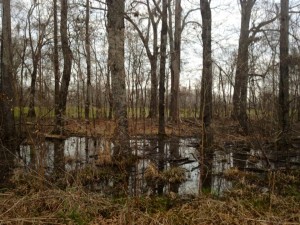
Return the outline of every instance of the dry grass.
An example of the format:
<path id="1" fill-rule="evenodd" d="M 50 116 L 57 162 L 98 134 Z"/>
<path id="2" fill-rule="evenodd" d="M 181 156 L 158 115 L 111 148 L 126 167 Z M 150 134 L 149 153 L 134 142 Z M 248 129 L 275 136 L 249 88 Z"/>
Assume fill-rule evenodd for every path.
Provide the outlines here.
<path id="1" fill-rule="evenodd" d="M 270 207 L 268 194 L 256 194 L 255 198 L 247 196 L 250 192 L 244 189 L 242 197 L 233 192 L 222 199 L 216 199 L 212 196 L 206 196 L 201 198 L 189 199 L 184 200 L 179 198 L 173 199 L 166 197 L 133 197 L 114 199 L 105 198 L 96 193 L 86 192 L 79 188 L 74 188 L 66 191 L 58 190 L 47 190 L 34 192 L 23 196 L 12 192 L 8 192 L 0 194 L 0 224 L 100 224 L 104 225 L 109 224 L 153 224 L 157 225 L 161 224 L 165 225 L 169 224 L 180 225 L 186 224 L 190 225 L 209 224 L 259 224 L 263 225 L 270 224 L 300 224 L 300 201 L 294 196 L 288 196 L 272 195 L 272 207 Z"/>
<path id="2" fill-rule="evenodd" d="M 101 214 L 108 215 L 112 212 L 121 207 L 116 204 L 114 204 L 109 200 L 93 193 L 87 193 L 79 189 L 74 189 L 66 191 L 58 190 L 50 190 L 33 193 L 23 196 L 17 195 L 11 192 L 11 193 L 0 194 L 0 224 L 87 224 L 95 218 L 99 217 Z"/>
<path id="3" fill-rule="evenodd" d="M 84 121 L 73 120 L 69 120 L 65 128 L 69 134 L 86 136 L 86 135 L 91 136 L 102 136 L 107 138 L 112 137 L 114 132 L 115 126 L 115 122 L 107 120 L 96 120 L 95 127 L 91 124 L 87 127 Z M 201 129 L 198 121 L 192 120 L 187 120 L 182 122 L 179 124 L 174 124 L 170 122 L 167 122 L 166 127 L 166 132 L 168 135 L 185 136 L 193 136 L 197 135 L 198 136 Z M 139 135 L 148 136 L 152 136 L 157 135 L 158 131 L 158 123 L 156 120 L 152 119 L 139 120 L 135 121 L 129 118 L 129 132 L 131 136 Z"/>
<path id="4" fill-rule="evenodd" d="M 238 224 L 268 225 L 272 224 L 293 225 L 300 224 L 300 174 L 287 174 L 277 173 L 264 181 L 259 181 L 257 177 L 250 173 L 246 173 L 232 169 L 225 174 L 228 179 L 236 183 L 237 188 L 232 190 L 220 198 L 209 195 L 197 198 L 163 197 L 148 196 L 119 198 L 115 199 L 102 196 L 98 193 L 85 191 L 80 187 L 75 187 L 65 190 L 60 190 L 53 185 L 44 185 L 43 181 L 33 178 L 29 178 L 22 175 L 18 176 L 17 189 L 9 192 L 0 192 L 0 224 L 80 224 L 105 225 L 109 224 L 132 225 L 136 224 L 165 225 L 172 224 L 177 225 Z M 164 173 L 159 173 L 156 167 L 150 164 L 144 177 L 150 182 L 154 183 L 166 181 L 179 183 L 185 179 L 183 171 L 170 170 Z M 228 122 L 227 126 L 216 123 L 215 139 L 219 142 L 225 141 L 246 140 L 244 136 L 236 134 L 236 125 Z M 199 135 L 200 129 L 198 124 L 191 125 L 192 121 L 185 121 L 179 125 L 167 124 L 167 133 L 177 135 Z M 155 135 L 157 131 L 157 124 L 153 121 L 147 120 L 145 125 L 140 122 L 134 127 L 132 121 L 130 129 L 131 134 Z M 114 123 L 110 121 L 98 121 L 95 128 L 88 128 L 90 134 L 108 137 L 113 133 Z M 87 168 L 78 175 L 78 184 L 102 176 Z M 68 123 L 67 129 L 71 133 L 86 135 L 84 123 Z M 268 192 L 263 192 L 257 182 L 269 186 Z"/>

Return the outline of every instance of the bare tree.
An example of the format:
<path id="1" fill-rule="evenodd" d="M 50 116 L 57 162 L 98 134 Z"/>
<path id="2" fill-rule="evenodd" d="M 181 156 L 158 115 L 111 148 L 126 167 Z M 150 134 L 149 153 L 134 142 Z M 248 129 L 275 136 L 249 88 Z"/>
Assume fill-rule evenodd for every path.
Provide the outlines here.
<path id="1" fill-rule="evenodd" d="M 85 118 L 87 124 L 89 121 L 90 108 L 91 88 L 91 58 L 90 39 L 90 25 L 89 27 L 90 19 L 90 0 L 86 0 L 86 10 L 85 29 L 85 45 L 86 55 L 87 75 L 86 93 L 85 108 Z"/>
<path id="2" fill-rule="evenodd" d="M 181 0 L 176 0 L 175 3 L 175 23 L 174 38 L 171 36 L 173 36 L 171 19 L 169 21 L 169 32 L 170 41 L 171 61 L 171 92 L 170 113 L 170 117 L 172 121 L 177 122 L 179 121 L 179 82 L 180 78 L 181 52 L 181 35 L 182 31 L 181 22 L 182 24 L 181 18 L 181 14 L 182 10 L 181 5 Z M 171 18 L 171 14 L 169 11 L 169 18 Z M 171 5 L 169 2 L 169 8 L 170 10 Z"/>
<path id="3" fill-rule="evenodd" d="M 14 162 L 14 155 L 16 148 L 15 124 L 13 112 L 14 112 L 14 101 L 13 82 L 12 59 L 12 54 L 11 47 L 12 49 L 11 38 L 11 17 L 10 0 L 2 0 L 2 27 L 1 50 L 1 63 L 0 98 L 0 113 L 1 119 L 0 136 L 1 140 L 0 147 L 0 187 L 8 182 L 11 174 Z"/>
<path id="4" fill-rule="evenodd" d="M 200 118 L 202 119 L 204 127 L 209 127 L 211 123 L 212 117 L 212 61 L 211 38 L 211 24 L 212 20 L 211 18 L 210 1 L 206 0 L 200 0 L 201 7 L 202 25 L 202 30 L 203 52 L 203 65 L 202 76 L 200 100 L 201 103 L 200 108 Z"/>
<path id="5" fill-rule="evenodd" d="M 240 0 L 241 8 L 241 24 L 238 50 L 236 70 L 234 89 L 233 98 L 233 111 L 232 115 L 233 119 L 237 119 L 245 134 L 248 134 L 249 130 L 248 124 L 247 105 L 248 84 L 249 76 L 249 48 L 250 44 L 257 40 L 256 36 L 259 32 L 263 32 L 263 27 L 273 22 L 277 19 L 278 15 L 275 15 L 273 18 L 263 21 L 256 25 L 254 24 L 250 29 L 250 22 L 251 18 L 252 10 L 257 0 Z"/>
<path id="6" fill-rule="evenodd" d="M 59 113 L 57 117 L 56 118 L 56 131 L 54 132 L 61 134 L 63 133 L 64 121 L 64 117 L 66 112 L 66 108 L 68 92 L 69 85 L 71 73 L 72 63 L 72 52 L 69 45 L 68 29 L 67 25 L 68 11 L 68 0 L 61 0 L 61 22 L 60 27 L 61 41 L 63 57 L 63 63 L 64 61 L 63 68 L 63 74 L 62 76 L 59 97 Z"/>
<path id="7" fill-rule="evenodd" d="M 281 5 L 280 28 L 280 63 L 279 96 L 279 106 L 278 110 L 279 114 L 279 119 L 281 131 L 281 140 L 283 144 L 286 144 L 287 135 L 290 123 L 289 120 L 289 63 L 288 58 L 289 54 L 289 37 L 288 39 L 289 33 L 289 0 L 281 0 Z"/>
<path id="8" fill-rule="evenodd" d="M 125 28 L 124 21 L 124 12 L 125 4 L 124 0 L 107 0 L 107 17 L 108 21 L 107 25 L 109 50 L 108 51 L 108 63 L 111 74 L 114 113 L 116 122 L 115 135 L 115 147 L 117 155 L 123 155 L 129 151 L 129 141 L 128 124 L 127 113 L 126 90 L 125 74 L 124 61 L 124 32 Z"/>
<path id="9" fill-rule="evenodd" d="M 53 30 L 54 48 L 53 50 L 54 52 L 53 57 L 54 77 L 55 81 L 54 100 L 55 116 L 57 122 L 59 119 L 59 103 L 60 95 L 59 97 L 60 79 L 59 62 L 58 43 L 58 28 L 57 5 L 57 0 L 54 0 L 53 3 L 53 20 L 54 25 Z"/>
<path id="10" fill-rule="evenodd" d="M 233 118 L 238 119 L 246 134 L 248 131 L 248 124 L 247 120 L 248 120 L 246 111 L 247 109 L 247 97 L 248 75 L 249 67 L 248 63 L 249 57 L 249 52 L 248 48 L 250 43 L 249 40 L 249 33 L 250 33 L 249 29 L 252 10 L 256 0 L 240 0 L 241 8 L 241 23 L 239 43 L 237 61 L 237 66 L 236 71 L 234 91 L 233 98 L 233 115 L 232 113 Z"/>
<path id="11" fill-rule="evenodd" d="M 41 19 L 39 4 L 39 3 L 35 2 L 31 7 L 29 10 L 27 18 L 28 22 L 29 36 L 29 42 L 31 53 L 32 62 L 31 79 L 30 92 L 29 103 L 29 107 L 27 116 L 32 118 L 36 117 L 35 106 L 35 105 L 36 84 L 38 72 L 38 68 L 41 63 L 41 55 L 42 49 L 45 43 L 45 39 L 46 35 L 45 35 L 47 24 L 48 26 L 50 19 L 50 15 L 48 18 L 44 23 Z M 38 28 L 37 35 L 37 40 L 35 40 L 35 36 L 33 33 L 33 26 L 34 22 L 32 22 L 33 14 L 35 10 L 35 8 L 38 12 L 38 25 L 37 30 Z M 34 46 L 35 41 L 36 45 Z"/>
<path id="12" fill-rule="evenodd" d="M 202 186 L 202 181 L 204 169 L 204 149 L 211 146 L 212 144 L 213 135 L 211 130 L 212 110 L 212 61 L 211 38 L 211 26 L 212 22 L 210 4 L 210 0 L 200 0 L 201 13 L 202 19 L 202 30 L 203 52 L 203 64 L 202 77 L 200 99 L 200 116 L 202 123 L 202 142 L 200 158 L 201 172 L 199 183 L 199 191 L 201 194 Z"/>
<path id="13" fill-rule="evenodd" d="M 165 82 L 166 70 L 165 72 L 166 64 L 166 55 L 167 37 L 168 31 L 167 16 L 167 0 L 163 0 L 162 3 L 162 18 L 161 39 L 161 43 L 160 50 L 161 48 L 160 55 L 160 70 L 159 91 L 159 128 L 158 132 L 159 136 L 164 136 L 165 134 Z"/>
<path id="14" fill-rule="evenodd" d="M 150 62 L 151 71 L 151 86 L 150 101 L 149 118 L 156 118 L 157 116 L 158 103 L 157 99 L 158 93 L 157 87 L 158 89 L 157 69 L 157 65 L 159 53 L 158 42 L 158 23 L 160 22 L 161 16 L 161 15 L 156 12 L 160 9 L 156 5 L 152 10 L 149 0 L 142 4 L 144 4 L 147 8 L 149 18 L 148 29 L 145 36 L 144 34 L 137 24 L 136 24 L 127 14 L 125 18 L 130 22 L 137 31 L 141 39 L 146 50 L 146 53 L 148 58 Z M 150 28 L 150 24 L 151 24 L 153 35 L 152 52 L 151 49 L 151 45 L 149 44 Z"/>

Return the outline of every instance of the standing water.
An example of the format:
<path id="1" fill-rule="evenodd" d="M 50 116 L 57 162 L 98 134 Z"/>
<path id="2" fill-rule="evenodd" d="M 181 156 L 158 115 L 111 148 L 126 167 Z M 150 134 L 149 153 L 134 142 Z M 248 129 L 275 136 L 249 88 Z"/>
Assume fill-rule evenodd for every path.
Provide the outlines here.
<path id="1" fill-rule="evenodd" d="M 199 139 L 195 138 L 171 138 L 165 140 L 163 150 L 158 148 L 158 139 L 145 139 L 137 138 L 130 141 L 132 152 L 135 158 L 133 164 L 130 168 L 129 176 L 128 189 L 131 195 L 153 194 L 157 192 L 159 186 L 164 193 L 176 192 L 180 195 L 195 195 L 198 193 L 199 177 L 199 165 L 198 161 L 199 143 Z M 43 167 L 46 175 L 52 175 L 60 163 L 55 153 L 57 148 L 60 146 L 64 165 L 60 165 L 61 171 L 67 175 L 70 175 L 73 180 L 79 181 L 82 185 L 105 194 L 112 194 L 112 188 L 120 175 L 112 165 L 113 143 L 109 140 L 102 138 L 70 137 L 65 140 L 55 141 L 46 141 L 37 145 L 22 145 L 20 148 L 20 157 L 23 165 L 27 168 L 38 168 Z M 215 151 L 206 156 L 208 170 L 209 172 L 205 175 L 204 186 L 210 189 L 212 193 L 219 194 L 232 187 L 232 183 L 223 177 L 223 172 L 231 168 L 246 169 L 261 169 L 266 167 L 266 161 L 262 156 L 261 151 L 252 149 L 248 147 L 241 148 L 237 151 L 234 145 L 225 145 L 224 149 Z M 291 160 L 291 162 L 299 160 L 299 154 L 296 154 Z M 75 182 L 69 182 L 70 186 Z M 274 161 L 271 166 L 274 166 Z"/>

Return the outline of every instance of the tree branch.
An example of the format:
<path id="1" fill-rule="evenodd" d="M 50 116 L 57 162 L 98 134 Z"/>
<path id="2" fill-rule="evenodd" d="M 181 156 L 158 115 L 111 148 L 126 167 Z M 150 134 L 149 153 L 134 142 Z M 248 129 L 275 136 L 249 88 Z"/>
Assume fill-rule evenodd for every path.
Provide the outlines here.
<path id="1" fill-rule="evenodd" d="M 249 30 L 251 34 L 252 33 L 249 37 L 249 41 L 250 41 L 254 40 L 256 35 L 258 32 L 262 32 L 263 30 L 261 28 L 273 22 L 277 19 L 279 18 L 279 14 L 276 15 L 276 16 L 269 20 L 265 21 L 264 21 L 260 23 L 256 26 L 255 25 Z"/>
<path id="2" fill-rule="evenodd" d="M 196 9 L 192 9 L 187 12 L 182 21 L 182 26 L 181 33 L 183 31 L 185 27 L 189 22 L 186 22 L 186 21 L 188 17 L 192 12 L 197 11 L 199 10 L 200 12 L 200 8 L 194 8 Z M 194 22 L 198 24 L 200 23 L 196 22 Z"/>

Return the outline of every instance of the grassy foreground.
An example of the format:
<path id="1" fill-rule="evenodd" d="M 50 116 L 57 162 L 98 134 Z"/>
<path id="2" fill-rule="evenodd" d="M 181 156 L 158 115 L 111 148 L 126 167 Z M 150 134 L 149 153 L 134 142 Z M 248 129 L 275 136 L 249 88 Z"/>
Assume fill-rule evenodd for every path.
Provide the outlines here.
<path id="1" fill-rule="evenodd" d="M 183 200 L 159 197 L 132 198 L 114 200 L 101 197 L 93 193 L 88 193 L 78 190 L 63 191 L 59 190 L 48 190 L 29 194 L 25 196 L 19 196 L 12 193 L 5 193 L 0 195 L 0 202 L 1 209 L 0 224 L 108 224 L 176 224 L 180 225 L 185 224 L 300 224 L 300 204 L 292 197 L 284 198 L 273 196 L 274 204 L 272 208 L 268 207 L 263 197 L 260 197 L 254 201 L 231 198 L 227 198 L 222 200 L 209 197 L 198 198 L 183 202 Z"/>
<path id="2" fill-rule="evenodd" d="M 103 197 L 99 193 L 84 191 L 83 187 L 71 187 L 65 190 L 53 189 L 34 190 L 30 189 L 24 195 L 24 190 L 20 186 L 12 191 L 2 191 L 0 194 L 0 224 L 99 224 L 103 225 L 110 224 L 161 224 L 165 225 L 170 224 L 186 225 L 213 224 L 259 224 L 263 225 L 272 224 L 284 224 L 289 225 L 296 224 L 300 224 L 300 197 L 299 174 L 289 175 L 278 173 L 270 181 L 270 190 L 264 193 L 247 177 L 252 175 L 232 171 L 226 175 L 233 179 L 238 177 L 237 188 L 227 193 L 222 197 L 217 197 L 209 194 L 201 197 L 180 197 L 173 194 L 164 197 L 152 196 L 135 197 L 113 198 Z"/>
<path id="3" fill-rule="evenodd" d="M 15 181 L 16 188 L 12 190 L 0 190 L 0 224 L 50 224 L 93 224 L 110 224 L 131 225 L 158 224 L 162 225 L 173 224 L 183 225 L 216 224 L 251 224 L 255 225 L 284 224 L 289 225 L 300 224 L 300 171 L 285 174 L 278 171 L 259 181 L 259 176 L 235 170 L 226 172 L 226 177 L 236 184 L 236 188 L 220 197 L 210 194 L 206 194 L 201 197 L 179 196 L 172 193 L 167 196 L 149 196 L 114 198 L 104 197 L 98 193 L 87 191 L 79 185 L 75 185 L 64 190 L 60 190 L 51 184 L 49 188 L 40 184 L 46 181 L 35 178 L 19 180 Z M 115 125 L 113 121 L 97 120 L 94 128 L 93 124 L 87 127 L 84 121 L 70 120 L 66 125 L 66 129 L 70 134 L 108 137 L 112 136 Z M 222 143 L 229 140 L 255 140 L 263 143 L 265 136 L 260 133 L 254 137 L 245 137 L 237 133 L 235 126 L 228 120 L 224 126 L 224 120 L 219 123 L 215 122 L 215 141 Z M 187 120 L 177 125 L 169 122 L 166 127 L 167 134 L 171 136 L 194 136 L 199 135 L 201 128 L 198 122 L 193 120 Z M 158 122 L 148 119 L 144 121 L 130 121 L 129 131 L 132 136 L 136 135 L 149 136 L 157 134 Z M 256 126 L 259 131 L 268 133 L 272 130 L 264 123 L 257 122 Z M 41 129 L 41 132 L 48 133 L 49 126 L 44 126 L 45 131 Z M 263 190 L 259 187 L 268 187 Z"/>

